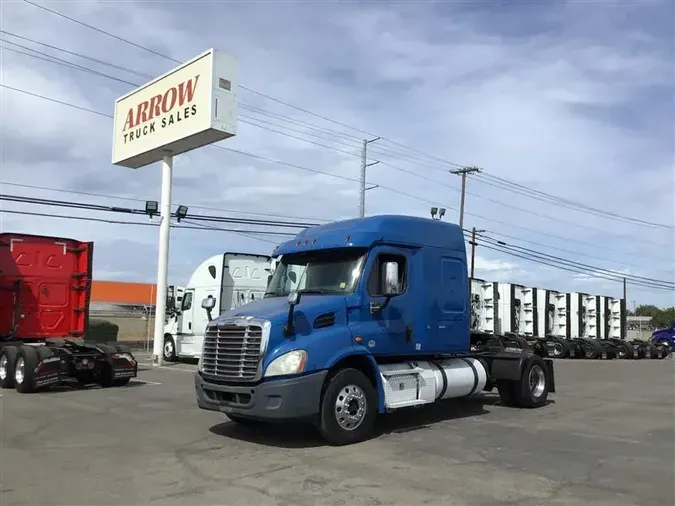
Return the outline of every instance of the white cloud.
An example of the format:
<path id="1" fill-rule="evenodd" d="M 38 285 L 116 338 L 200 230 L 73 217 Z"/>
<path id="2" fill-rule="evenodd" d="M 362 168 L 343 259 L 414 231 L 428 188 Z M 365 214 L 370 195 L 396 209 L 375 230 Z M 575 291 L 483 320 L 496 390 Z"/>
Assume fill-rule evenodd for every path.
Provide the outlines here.
<path id="1" fill-rule="evenodd" d="M 97 3 L 49 2 L 50 7 L 182 61 L 213 45 L 238 55 L 241 80 L 245 86 L 372 133 L 457 162 L 482 166 L 489 172 L 553 194 L 626 215 L 673 225 L 675 221 L 673 93 L 672 3 L 553 4 L 494 9 L 491 4 L 263 3 Z M 134 171 L 110 165 L 111 122 L 104 118 L 0 89 L 0 180 L 134 198 L 140 201 L 104 200 L 119 206 L 142 207 L 143 200 L 159 198 L 159 174 L 156 166 Z M 630 225 L 544 203 L 486 184 L 484 179 L 469 179 L 465 224 L 550 246 L 524 246 L 622 272 L 628 264 L 632 274 L 673 280 L 674 232 Z M 196 206 L 324 219 L 355 216 L 358 206 L 357 183 L 321 175 L 210 147 L 176 158 L 174 199 L 203 214 L 223 214 Z M 241 89 L 240 103 L 344 133 L 339 135 L 289 133 L 356 154 L 352 156 L 241 123 L 237 137 L 220 145 L 349 178 L 358 178 L 360 141 L 367 134 L 344 128 Z M 101 257 L 96 273 L 152 281 L 157 229 L 2 214 L 0 228 L 94 239 Z M 2 3 L 2 29 L 156 76 L 176 64 L 23 3 Z M 114 99 L 131 86 L 1 50 L 2 83 L 111 114 Z M 620 293 L 620 286 L 531 263 L 480 247 L 475 269 L 481 277 L 562 289 Z M 269 252 L 273 245 L 232 234 L 177 230 L 172 233 L 172 275 L 185 279 L 200 258 L 227 249 Z M 368 180 L 448 207 L 447 219 L 455 220 L 459 191 L 397 171 L 383 163 L 368 168 Z M 457 188 L 460 180 L 443 172 L 443 164 L 382 140 L 369 145 L 372 160 L 378 159 Z M 377 187 L 367 193 L 367 212 L 427 215 L 430 204 Z M 103 199 L 2 185 L 1 192 L 97 203 Z M 74 58 L 77 63 L 137 83 L 141 77 Z M 669 302 L 668 293 L 633 288 L 645 302 Z M 242 115 L 281 124 L 280 120 L 243 108 Z M 521 211 L 479 198 L 475 194 L 527 210 Z M 81 215 L 85 213 L 43 208 L 42 212 Z M 30 209 L 26 206 L 1 202 L 5 209 Z M 555 251 L 555 247 L 613 261 Z M 44 50 L 25 41 L 3 36 L 7 40 Z M 304 128 L 284 121 L 280 128 Z M 125 216 L 96 215 L 123 220 Z"/>

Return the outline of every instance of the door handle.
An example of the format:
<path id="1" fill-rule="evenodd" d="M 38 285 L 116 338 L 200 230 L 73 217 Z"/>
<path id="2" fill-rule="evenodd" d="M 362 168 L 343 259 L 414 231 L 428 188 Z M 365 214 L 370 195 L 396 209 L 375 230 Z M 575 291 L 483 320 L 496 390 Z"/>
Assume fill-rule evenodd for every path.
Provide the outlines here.
<path id="1" fill-rule="evenodd" d="M 405 330 L 406 342 L 410 342 L 412 339 L 412 327 L 408 325 Z"/>
<path id="2" fill-rule="evenodd" d="M 188 322 L 188 329 L 191 330 L 191 322 Z"/>

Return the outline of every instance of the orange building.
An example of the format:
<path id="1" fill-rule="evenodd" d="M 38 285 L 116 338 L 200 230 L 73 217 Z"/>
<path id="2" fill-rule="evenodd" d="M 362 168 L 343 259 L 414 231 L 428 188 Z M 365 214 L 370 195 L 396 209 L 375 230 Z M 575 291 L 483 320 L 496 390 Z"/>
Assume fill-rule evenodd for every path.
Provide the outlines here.
<path id="1" fill-rule="evenodd" d="M 102 303 L 130 305 L 155 305 L 156 284 L 151 283 L 121 282 L 117 281 L 98 281 L 94 280 L 92 283 L 91 294 L 91 302 Z"/>

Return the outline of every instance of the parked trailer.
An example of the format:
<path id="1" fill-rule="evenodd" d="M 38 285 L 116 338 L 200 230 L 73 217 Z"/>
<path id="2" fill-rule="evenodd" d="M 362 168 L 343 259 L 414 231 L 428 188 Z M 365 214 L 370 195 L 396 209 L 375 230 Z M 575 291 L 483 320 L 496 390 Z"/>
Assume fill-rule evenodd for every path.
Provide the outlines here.
<path id="1" fill-rule="evenodd" d="M 555 392 L 553 362 L 527 349 L 505 350 L 497 345 L 472 352 L 470 289 L 463 232 L 456 224 L 407 216 L 378 216 L 337 222 L 306 229 L 274 251 L 273 257 L 281 257 L 264 298 L 220 314 L 207 325 L 195 388 L 199 408 L 221 412 L 236 422 L 312 420 L 326 440 L 334 444 L 352 444 L 370 437 L 378 414 L 497 389 L 504 405 L 534 408 L 546 405 L 549 394 Z M 203 308 L 210 312 L 215 306 L 213 299 L 203 299 Z"/>
<path id="2" fill-rule="evenodd" d="M 76 241 L 72 239 L 10 233 L 2 233 L 0 237 L 0 388 L 14 388 L 21 393 L 28 393 L 67 381 L 74 381 L 81 384 L 96 383 L 104 387 L 124 385 L 137 375 L 137 362 L 128 348 L 122 345 L 89 343 L 84 338 L 88 326 L 93 252 L 93 243 Z"/>
<path id="3" fill-rule="evenodd" d="M 624 339 L 625 331 L 625 300 L 577 292 L 567 293 L 510 283 L 495 283 L 474 278 L 471 285 L 472 329 L 476 348 L 488 341 L 487 336 L 493 336 L 505 346 L 530 347 L 539 350 L 543 347 L 548 355 L 558 358 L 612 359 L 617 358 L 664 358 L 668 356 L 671 348 L 666 344 Z"/>

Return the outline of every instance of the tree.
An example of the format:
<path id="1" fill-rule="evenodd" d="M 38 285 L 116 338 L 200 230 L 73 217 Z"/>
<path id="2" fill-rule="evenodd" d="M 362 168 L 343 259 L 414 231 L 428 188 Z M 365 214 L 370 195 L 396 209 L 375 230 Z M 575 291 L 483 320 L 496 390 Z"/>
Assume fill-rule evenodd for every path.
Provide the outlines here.
<path id="1" fill-rule="evenodd" d="M 651 317 L 652 325 L 657 328 L 661 328 L 669 326 L 673 322 L 675 322 L 675 305 L 667 308 L 659 308 L 653 305 L 642 305 L 637 307 L 634 313 L 637 316 L 644 316 Z"/>

